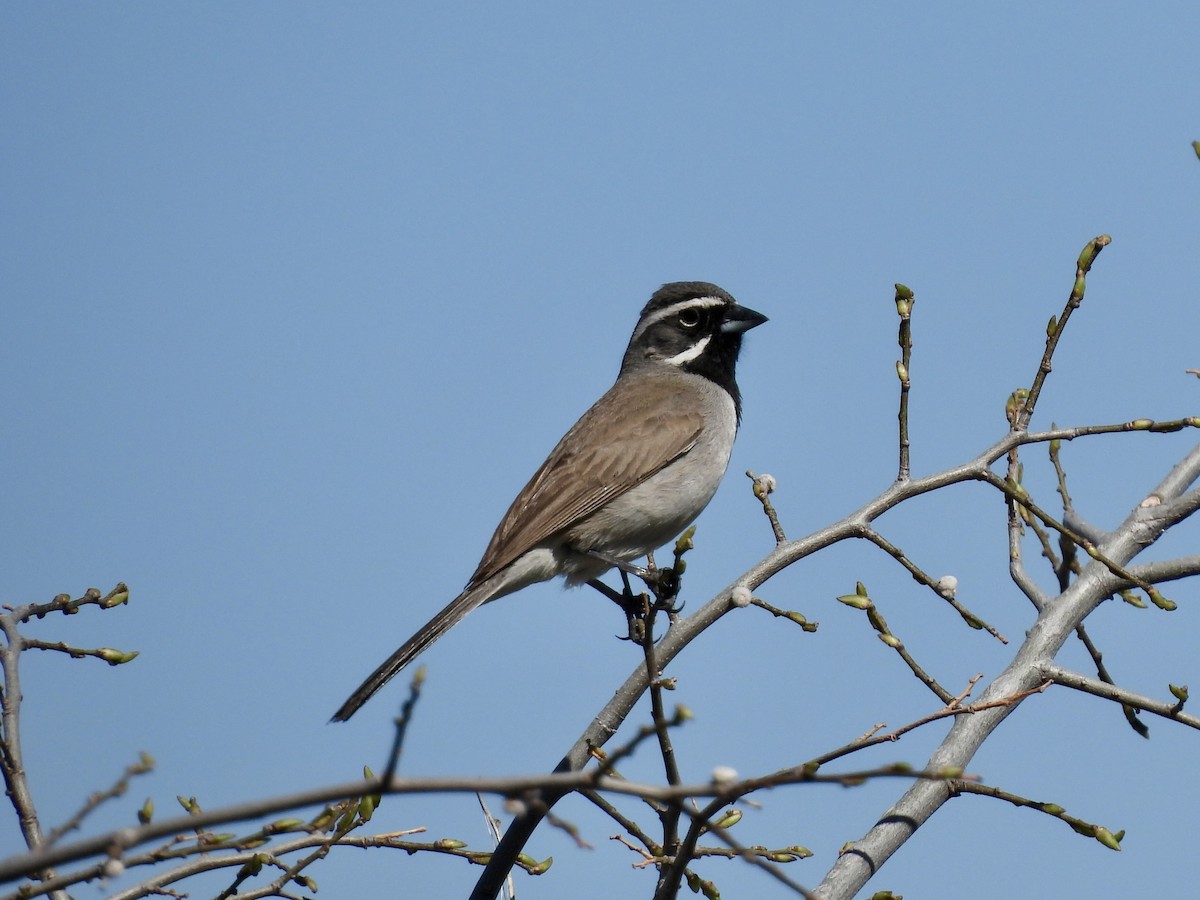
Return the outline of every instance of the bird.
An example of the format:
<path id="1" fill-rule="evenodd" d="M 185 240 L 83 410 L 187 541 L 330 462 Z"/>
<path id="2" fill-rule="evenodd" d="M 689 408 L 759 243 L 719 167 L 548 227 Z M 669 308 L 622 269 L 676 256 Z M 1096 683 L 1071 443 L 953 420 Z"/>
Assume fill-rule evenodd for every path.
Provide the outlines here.
<path id="1" fill-rule="evenodd" d="M 656 550 L 685 530 L 708 505 L 724 475 L 741 418 L 741 398 L 734 374 L 744 333 L 768 320 L 764 315 L 739 304 L 726 290 L 705 281 L 665 283 L 646 303 L 631 336 L 614 384 L 567 432 L 507 509 L 465 589 L 378 667 L 334 714 L 331 721 L 346 721 L 397 673 L 477 607 L 533 584 L 564 575 L 568 586 L 577 586 Z"/>

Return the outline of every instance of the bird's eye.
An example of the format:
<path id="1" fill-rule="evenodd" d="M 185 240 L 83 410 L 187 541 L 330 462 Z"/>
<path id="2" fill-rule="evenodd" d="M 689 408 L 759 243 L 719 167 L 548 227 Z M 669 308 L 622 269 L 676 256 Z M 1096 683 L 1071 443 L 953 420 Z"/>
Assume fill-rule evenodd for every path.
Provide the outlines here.
<path id="1" fill-rule="evenodd" d="M 701 312 L 697 309 L 685 309 L 679 313 L 678 320 L 681 326 L 688 329 L 694 328 L 699 325 L 701 318 Z"/>

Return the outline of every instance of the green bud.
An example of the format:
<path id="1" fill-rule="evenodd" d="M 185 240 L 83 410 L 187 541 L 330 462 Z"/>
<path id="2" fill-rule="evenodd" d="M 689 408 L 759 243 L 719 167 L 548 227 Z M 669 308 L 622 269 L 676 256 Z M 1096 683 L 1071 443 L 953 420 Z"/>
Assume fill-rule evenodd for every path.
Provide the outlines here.
<path id="1" fill-rule="evenodd" d="M 1148 591 L 1148 595 L 1152 603 L 1159 608 L 1168 611 L 1174 611 L 1179 607 L 1176 603 L 1166 598 L 1159 592 L 1157 588 L 1152 588 Z"/>
<path id="2" fill-rule="evenodd" d="M 1026 388 L 1017 388 L 1010 396 L 1006 402 L 1005 407 L 1006 416 L 1010 424 L 1015 423 L 1018 414 L 1029 395 L 1029 390 Z"/>
<path id="3" fill-rule="evenodd" d="M 798 845 L 794 845 L 786 848 L 786 851 L 797 857 L 799 859 L 805 859 L 813 856 L 813 852 L 804 846 Z"/>
<path id="4" fill-rule="evenodd" d="M 129 599 L 129 591 L 127 587 L 124 583 L 119 583 L 100 603 L 101 607 L 106 609 L 127 603 Z"/>
<path id="5" fill-rule="evenodd" d="M 742 819 L 743 815 L 742 811 L 737 809 L 729 809 L 723 816 L 712 823 L 714 828 L 727 829 L 735 825 Z"/>
<path id="6" fill-rule="evenodd" d="M 201 809 L 195 797 L 185 797 L 182 795 L 177 795 L 177 800 L 185 811 L 192 815 L 200 815 Z"/>
<path id="7" fill-rule="evenodd" d="M 1045 803 L 1040 806 L 1041 811 L 1051 815 L 1058 816 L 1062 815 L 1065 811 L 1065 809 L 1059 805 L 1054 803 Z"/>
<path id="8" fill-rule="evenodd" d="M 856 594 L 863 597 L 868 597 L 868 592 L 864 584 L 859 580 L 856 584 Z"/>
<path id="9" fill-rule="evenodd" d="M 902 361 L 896 361 L 896 372 L 898 377 L 901 382 L 909 382 L 909 373 L 907 368 Z"/>
<path id="10" fill-rule="evenodd" d="M 675 724 L 680 724 L 694 718 L 693 712 L 686 705 L 680 704 L 674 708 L 674 720 Z"/>
<path id="11" fill-rule="evenodd" d="M 554 861 L 553 857 L 548 857 L 547 859 L 526 869 L 529 875 L 540 875 L 545 873 L 552 866 Z"/>
<path id="12" fill-rule="evenodd" d="M 804 615 L 796 611 L 786 611 L 784 614 L 785 617 L 797 624 L 807 633 L 812 633 L 817 631 L 819 623 L 809 622 Z"/>
<path id="13" fill-rule="evenodd" d="M 255 876 L 259 874 L 266 859 L 265 854 L 255 854 L 239 869 L 238 878 L 246 878 Z"/>
<path id="14" fill-rule="evenodd" d="M 293 831 L 302 830 L 304 826 L 304 822 L 296 818 L 284 818 L 271 823 L 267 826 L 267 830 L 272 833 L 288 832 Z"/>
<path id="15" fill-rule="evenodd" d="M 131 661 L 139 655 L 138 651 L 123 652 L 112 648 L 104 647 L 97 650 L 95 655 L 105 661 L 112 666 L 120 665 Z"/>
<path id="16" fill-rule="evenodd" d="M 844 595 L 837 597 L 837 601 L 856 609 L 863 610 L 869 609 L 874 605 L 868 598 L 855 594 L 850 595 Z"/>
<path id="17" fill-rule="evenodd" d="M 676 554 L 681 554 L 689 550 L 694 549 L 693 539 L 696 531 L 696 526 L 692 525 L 682 533 L 676 541 L 675 546 L 675 550 Z"/>
<path id="18" fill-rule="evenodd" d="M 1094 836 L 1096 840 L 1109 849 L 1116 851 L 1120 851 L 1120 843 L 1117 837 L 1111 833 L 1108 829 L 1102 826 L 1096 826 Z"/>
<path id="19" fill-rule="evenodd" d="M 466 842 L 456 839 L 444 838 L 435 841 L 433 846 L 438 849 L 442 849 L 451 850 L 460 849 L 467 846 Z"/>
<path id="20" fill-rule="evenodd" d="M 1145 609 L 1149 606 L 1136 594 L 1130 590 L 1125 590 L 1118 593 L 1123 601 L 1130 605 L 1140 609 Z"/>
<path id="21" fill-rule="evenodd" d="M 1173 684 L 1169 684 L 1169 689 L 1173 696 L 1182 703 L 1186 702 L 1189 698 L 1189 690 L 1187 685 L 1183 685 L 1177 686 Z"/>
<path id="22" fill-rule="evenodd" d="M 370 820 L 376 808 L 377 803 L 374 795 L 365 795 L 360 800 L 358 807 L 358 813 L 364 823 Z"/>
<path id="23" fill-rule="evenodd" d="M 779 851 L 765 854 L 765 858 L 770 861 L 778 863 L 787 863 L 794 862 L 798 857 L 786 852 L 777 852 Z"/>
<path id="24" fill-rule="evenodd" d="M 1139 418 L 1130 422 L 1127 427 L 1131 430 L 1148 430 L 1154 423 L 1153 419 L 1146 418 Z"/>
<path id="25" fill-rule="evenodd" d="M 1087 270 L 1091 266 L 1100 250 L 1104 247 L 1111 243 L 1111 236 L 1105 234 L 1099 236 L 1088 243 L 1081 253 L 1077 264 L 1080 269 Z"/>
<path id="26" fill-rule="evenodd" d="M 149 824 L 152 820 L 154 812 L 154 803 L 152 798 L 148 798 L 136 814 L 140 824 L 144 825 Z"/>
<path id="27" fill-rule="evenodd" d="M 318 890 L 316 881 L 311 876 L 303 874 L 299 874 L 293 877 L 293 881 L 297 884 L 314 893 Z"/>
<path id="28" fill-rule="evenodd" d="M 1052 315 L 1049 320 L 1047 326 L 1046 331 L 1047 337 L 1052 336 L 1057 326 L 1057 317 Z"/>
<path id="29" fill-rule="evenodd" d="M 893 649 L 903 649 L 903 642 L 893 634 L 889 633 L 879 633 L 878 636 L 880 640 Z"/>

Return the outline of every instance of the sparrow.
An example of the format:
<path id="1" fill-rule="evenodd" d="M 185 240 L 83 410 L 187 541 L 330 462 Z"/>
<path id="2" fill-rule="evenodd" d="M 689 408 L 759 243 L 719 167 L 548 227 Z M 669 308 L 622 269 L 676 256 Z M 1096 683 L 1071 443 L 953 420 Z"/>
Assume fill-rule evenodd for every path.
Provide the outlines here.
<path id="1" fill-rule="evenodd" d="M 680 534 L 707 506 L 724 475 L 741 418 L 741 399 L 734 375 L 744 333 L 768 320 L 762 314 L 739 305 L 727 291 L 707 282 L 678 282 L 661 286 L 643 308 L 624 355 L 616 382 L 567 432 L 510 506 L 464 590 L 375 670 L 335 713 L 332 721 L 346 721 L 391 678 L 475 608 L 532 584 L 564 575 L 569 587 L 592 581 L 613 567 L 644 557 Z"/>

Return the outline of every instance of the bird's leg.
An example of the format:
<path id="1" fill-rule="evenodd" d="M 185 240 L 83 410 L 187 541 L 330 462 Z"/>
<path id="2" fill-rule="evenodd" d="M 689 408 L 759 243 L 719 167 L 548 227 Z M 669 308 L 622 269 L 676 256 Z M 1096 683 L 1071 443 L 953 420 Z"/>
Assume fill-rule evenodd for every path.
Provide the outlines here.
<path id="1" fill-rule="evenodd" d="M 668 613 L 675 614 L 684 609 L 682 603 L 674 607 L 674 600 L 679 594 L 679 571 L 674 565 L 669 569 L 659 569 L 654 563 L 654 553 L 646 553 L 647 566 L 631 564 L 596 550 L 575 550 L 583 556 L 599 559 L 601 563 L 606 563 L 619 571 L 625 586 L 625 593 L 619 601 L 610 587 L 596 588 L 609 599 L 622 606 L 627 614 L 638 614 L 630 612 L 629 603 L 636 598 L 629 585 L 629 575 L 635 575 L 647 584 L 654 593 L 655 606 Z M 594 582 L 587 582 L 595 587 Z"/>
<path id="2" fill-rule="evenodd" d="M 664 568 L 658 568 L 655 564 L 653 552 L 647 554 L 648 566 L 647 575 L 641 576 L 655 594 L 655 608 L 664 611 L 673 616 L 679 613 L 683 609 L 684 603 L 674 605 L 674 601 L 677 597 L 681 586 L 681 569 L 675 566 Z"/>
<path id="3" fill-rule="evenodd" d="M 645 633 L 645 625 L 644 621 L 649 609 L 649 596 L 643 592 L 635 594 L 629 582 L 629 575 L 633 573 L 644 580 L 653 577 L 650 570 L 631 564 L 595 550 L 581 550 L 570 548 L 583 555 L 596 559 L 616 568 L 620 573 L 623 585 L 623 591 L 619 592 L 597 579 L 588 580 L 588 584 L 621 607 L 627 619 L 628 636 L 621 639 L 640 641 Z"/>
<path id="4" fill-rule="evenodd" d="M 618 605 L 624 610 L 628 608 L 631 597 L 629 590 L 628 583 L 626 583 L 625 592 L 623 593 L 612 588 L 598 579 L 590 579 L 587 584 Z"/>
<path id="5" fill-rule="evenodd" d="M 651 571 L 647 568 L 626 562 L 594 549 L 580 550 L 571 547 L 579 554 L 598 560 L 618 569 L 624 575 L 632 574 L 644 580 L 651 576 Z M 628 584 L 626 580 L 626 587 L 628 590 Z"/>
<path id="6" fill-rule="evenodd" d="M 626 615 L 629 636 L 620 638 L 624 640 L 640 641 L 645 630 L 644 619 L 647 613 L 649 598 L 645 593 L 634 594 L 626 574 L 621 572 L 624 590 L 620 592 L 597 579 L 588 580 L 587 584 L 618 605 Z"/>

